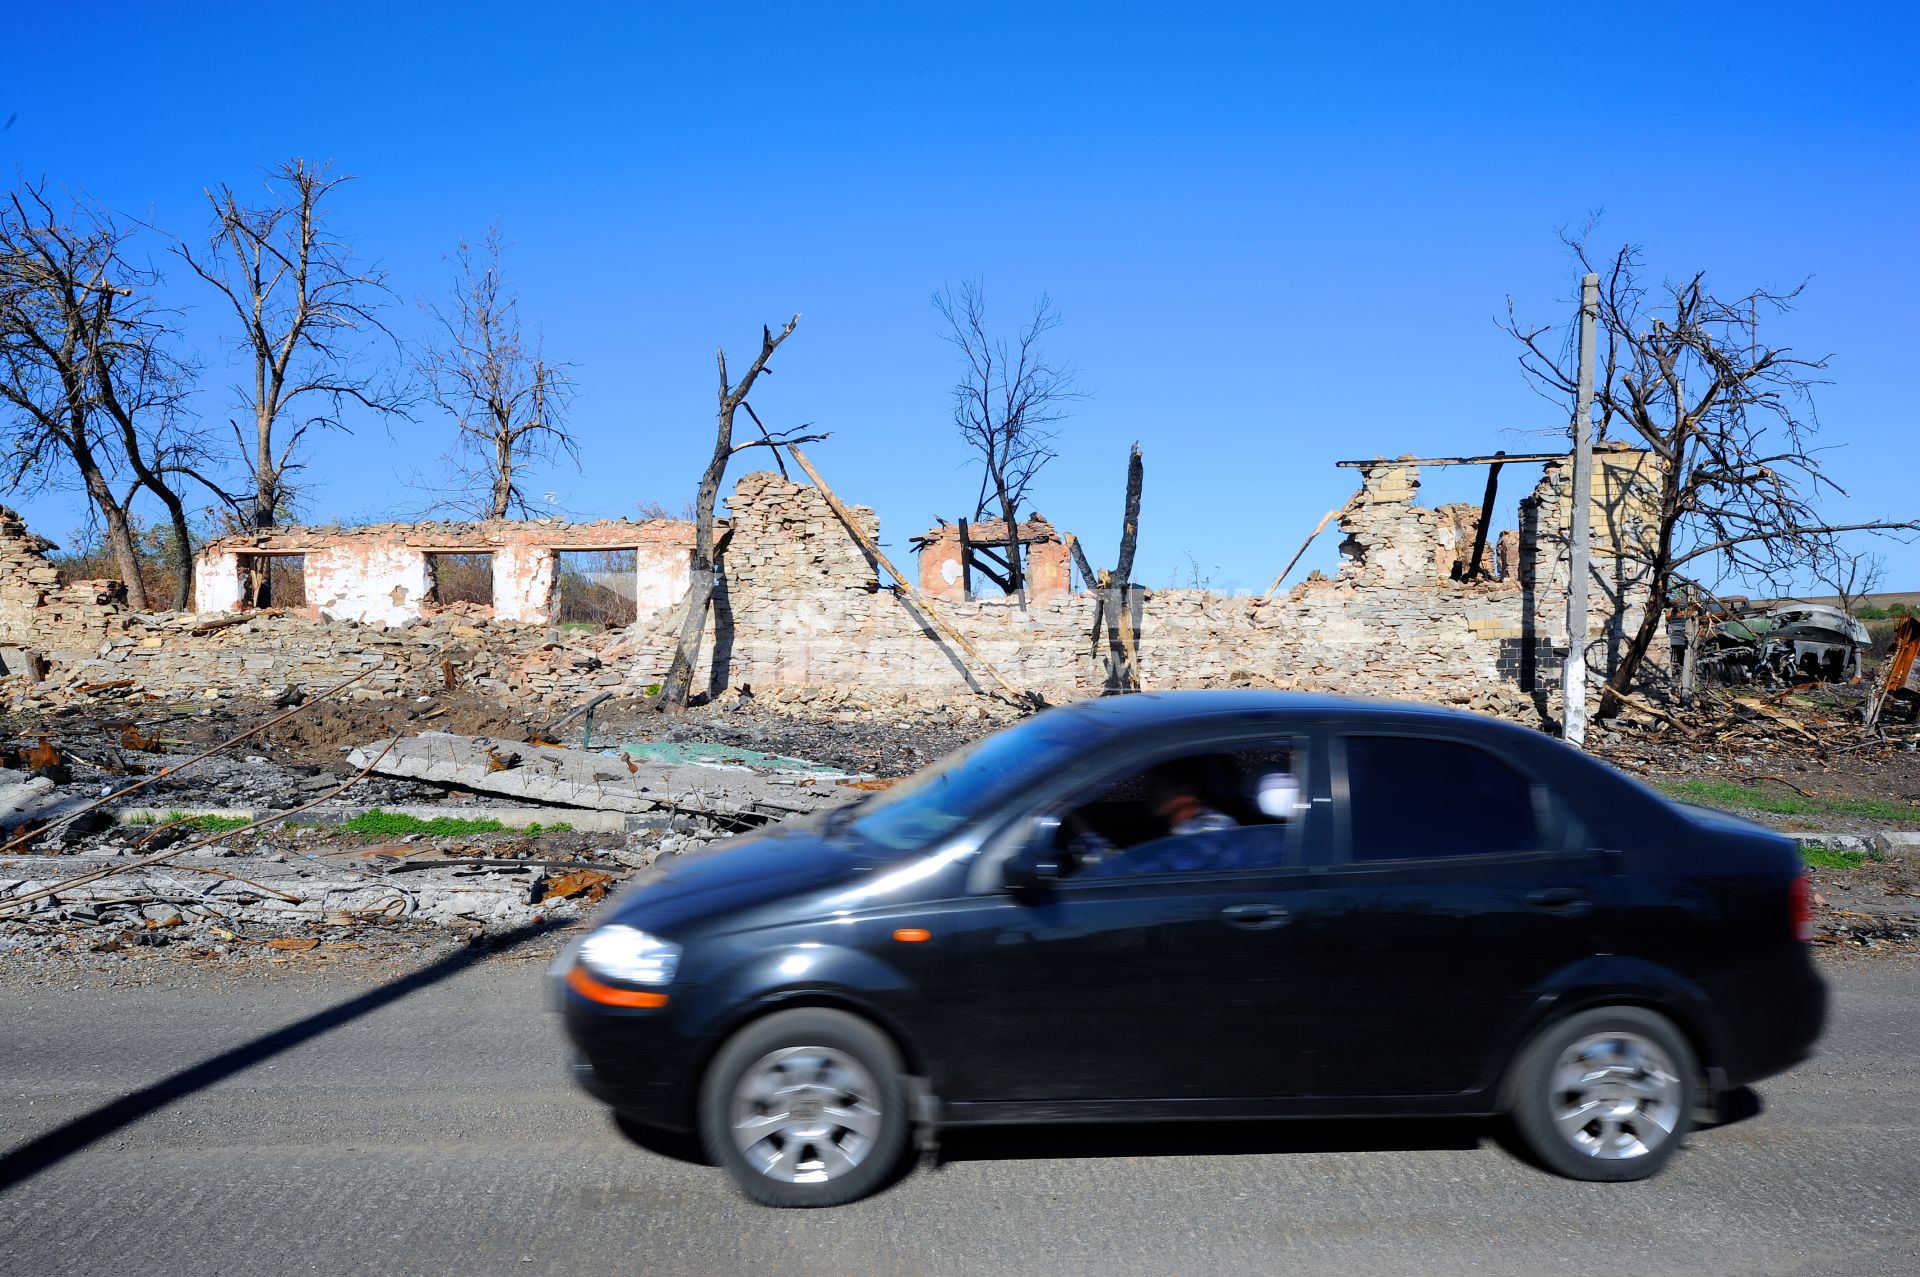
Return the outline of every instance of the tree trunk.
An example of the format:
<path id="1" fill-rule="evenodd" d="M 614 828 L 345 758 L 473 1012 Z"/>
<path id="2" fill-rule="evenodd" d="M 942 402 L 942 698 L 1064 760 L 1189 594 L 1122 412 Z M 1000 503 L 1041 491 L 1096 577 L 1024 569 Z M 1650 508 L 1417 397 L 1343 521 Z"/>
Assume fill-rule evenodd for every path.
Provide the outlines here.
<path id="1" fill-rule="evenodd" d="M 488 517 L 494 520 L 504 520 L 509 517 L 513 487 L 513 439 L 510 420 L 502 420 L 503 414 L 495 412 L 495 444 L 496 448 L 495 471 Z"/>
<path id="2" fill-rule="evenodd" d="M 1123 528 L 1107 611 L 1109 643 L 1118 691 L 1138 691 L 1141 685 L 1140 674 L 1132 655 L 1138 644 L 1131 642 L 1131 577 L 1136 556 L 1138 525 L 1143 483 L 1143 458 L 1137 442 L 1130 451 L 1123 518 Z"/>
<path id="3" fill-rule="evenodd" d="M 144 612 L 149 610 L 149 601 L 142 574 L 140 560 L 125 510 L 116 503 L 104 479 L 97 470 L 90 470 L 86 476 L 87 487 L 101 513 L 107 543 L 120 577 L 126 586 L 129 606 L 134 610 Z"/>
<path id="4" fill-rule="evenodd" d="M 93 454 L 84 410 L 75 408 L 69 422 L 67 444 L 90 498 L 102 518 L 108 548 L 127 591 L 129 606 L 138 611 L 147 611 L 149 606 L 139 558 L 125 509 L 116 499 L 109 483 Z"/>
<path id="5" fill-rule="evenodd" d="M 693 680 L 692 661 L 713 595 L 714 519 L 717 496 L 731 452 L 732 407 L 722 405 L 715 450 L 703 474 L 697 494 L 695 513 L 696 537 L 691 563 L 687 607 L 674 657 L 656 703 L 662 708 L 684 709 L 690 694 Z"/>
<path id="6" fill-rule="evenodd" d="M 715 448 L 698 488 L 695 511 L 696 539 L 691 563 L 687 607 L 673 659 L 653 708 L 665 710 L 684 709 L 690 696 L 693 675 L 692 662 L 708 609 L 713 600 L 715 551 L 714 520 L 718 491 L 733 451 L 732 428 L 735 414 L 776 349 L 794 331 L 800 317 L 796 313 L 777 338 L 764 326 L 761 352 L 737 385 L 730 385 L 724 350 L 716 351 L 719 379 L 719 402 Z"/>
<path id="7" fill-rule="evenodd" d="M 1598 713 L 1598 717 L 1611 717 L 1623 706 L 1619 698 L 1627 693 L 1647 653 L 1662 630 L 1666 609 L 1666 594 L 1670 581 L 1670 573 L 1661 569 L 1654 576 L 1646 612 L 1620 663 L 1606 683 Z M 1584 660 L 1584 648 L 1579 657 Z"/>
<path id="8" fill-rule="evenodd" d="M 1127 585 L 1135 558 L 1139 512 L 1143 482 L 1143 460 L 1137 443 L 1130 453 L 1118 567 L 1113 573 L 1094 573 L 1076 539 L 1071 550 L 1090 591 L 1099 598 L 1095 627 L 1104 627 L 1107 650 L 1107 670 L 1104 691 L 1110 693 L 1139 690 L 1141 680 L 1132 655 L 1130 597 Z"/>
<path id="9" fill-rule="evenodd" d="M 1647 607 L 1641 623 L 1617 666 L 1604 685 L 1596 717 L 1605 718 L 1615 716 L 1624 705 L 1619 698 L 1627 693 L 1647 653 L 1663 627 L 1673 572 L 1673 537 L 1683 500 L 1679 476 L 1675 467 L 1663 467 L 1661 494 L 1660 533 L 1651 559 Z M 1584 633 L 1578 643 L 1569 635 L 1569 658 L 1585 659 Z"/>
<path id="10" fill-rule="evenodd" d="M 1003 486 L 998 486 L 999 503 L 1002 509 L 1006 532 L 1005 540 L 1008 564 L 1008 593 L 1015 595 L 1022 611 L 1026 610 L 1028 603 L 1021 554 L 1021 545 L 1015 507 Z"/>
<path id="11" fill-rule="evenodd" d="M 195 554 L 183 503 L 170 489 L 163 486 L 155 492 L 166 507 L 174 540 L 172 550 L 177 576 L 171 606 L 173 611 L 188 611 L 192 605 L 195 567 Z"/>

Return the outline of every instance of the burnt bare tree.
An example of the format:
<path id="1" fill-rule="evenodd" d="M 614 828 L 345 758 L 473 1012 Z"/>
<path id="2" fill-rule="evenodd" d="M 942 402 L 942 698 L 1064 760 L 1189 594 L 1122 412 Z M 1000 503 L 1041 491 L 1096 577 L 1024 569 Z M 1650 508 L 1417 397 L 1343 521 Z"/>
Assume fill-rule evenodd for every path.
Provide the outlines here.
<path id="1" fill-rule="evenodd" d="M 1847 551 L 1836 542 L 1816 551 L 1811 568 L 1815 580 L 1830 587 L 1835 593 L 1839 607 L 1851 615 L 1882 583 L 1885 572 L 1885 557 L 1873 553 Z"/>
<path id="2" fill-rule="evenodd" d="M 1607 681 L 1599 713 L 1615 714 L 1662 628 L 1670 589 L 1683 569 L 1692 576 L 1711 563 L 1722 574 L 1776 582 L 1800 572 L 1839 532 L 1920 530 L 1920 522 L 1884 520 L 1830 525 L 1813 505 L 1820 494 L 1842 492 L 1822 471 L 1810 441 L 1817 428 L 1811 394 L 1829 357 L 1807 358 L 1762 343 L 1758 318 L 1789 311 L 1805 285 L 1781 292 L 1761 288 L 1724 299 L 1708 289 L 1703 272 L 1655 286 L 1646 283 L 1640 248 L 1627 244 L 1597 264 L 1584 234 L 1566 239 L 1584 270 L 1602 275 L 1598 326 L 1603 349 L 1595 372 L 1596 438 L 1605 440 L 1611 432 L 1649 449 L 1660 462 L 1653 521 L 1638 545 L 1622 548 L 1646 573 L 1648 608 Z M 1510 299 L 1507 329 L 1522 345 L 1521 366 L 1548 399 L 1572 405 L 1577 391 L 1577 367 L 1553 326 L 1528 328 L 1518 322 Z"/>
<path id="3" fill-rule="evenodd" d="M 1136 554 L 1144 472 L 1143 457 L 1138 442 L 1131 447 L 1127 469 L 1121 533 L 1115 569 L 1096 571 L 1088 561 L 1078 539 L 1071 542 L 1074 560 L 1088 589 L 1098 591 L 1099 605 L 1095 620 L 1096 630 L 1104 627 L 1107 656 L 1106 694 L 1140 690 L 1140 673 L 1137 662 L 1137 646 L 1131 629 L 1132 575 Z"/>
<path id="4" fill-rule="evenodd" d="M 796 313 L 777 335 L 763 325 L 762 349 L 738 382 L 731 381 L 724 348 L 717 349 L 719 389 L 715 447 L 701 478 L 694 505 L 695 538 L 685 616 L 669 670 L 652 705 L 668 712 L 685 708 L 692 690 L 693 661 L 715 592 L 716 560 L 714 525 L 716 503 L 729 461 L 735 454 L 754 447 L 769 447 L 778 458 L 778 447 L 822 440 L 825 434 L 805 433 L 805 426 L 779 431 L 767 431 L 749 406 L 747 410 L 762 437 L 734 442 L 734 419 L 760 375 L 772 373 L 767 361 L 796 328 L 800 318 Z"/>
<path id="5" fill-rule="evenodd" d="M 549 512 L 547 504 L 530 498 L 520 482 L 526 468 L 565 459 L 579 467 L 579 452 L 565 421 L 574 388 L 568 364 L 547 361 L 538 339 L 523 336 L 517 294 L 504 282 L 498 224 L 490 227 L 477 255 L 463 239 L 454 258 L 457 268 L 451 307 L 429 307 L 438 331 L 417 364 L 433 401 L 456 421 L 456 444 L 446 460 L 450 480 L 433 507 L 496 520 Z"/>
<path id="6" fill-rule="evenodd" d="M 314 429 L 349 430 L 345 414 L 355 407 L 381 417 L 403 415 L 409 403 L 403 389 L 363 364 L 367 344 L 394 339 L 377 314 L 390 298 L 383 271 L 360 263 L 348 242 L 329 227 L 330 200 L 349 177 L 296 157 L 266 171 L 264 200 L 247 204 L 227 185 L 204 191 L 214 216 L 205 248 L 176 244 L 177 254 L 228 303 L 237 330 L 232 340 L 248 376 L 234 390 L 245 420 L 231 422 L 241 469 L 250 479 L 239 491 L 216 488 L 240 528 L 274 527 L 289 511 L 302 443 Z"/>
<path id="7" fill-rule="evenodd" d="M 977 520 L 994 508 L 1005 522 L 1007 570 L 1003 585 L 1025 605 L 1026 598 L 1017 513 L 1039 471 L 1057 455 L 1053 447 L 1058 424 L 1068 416 L 1068 405 L 1083 396 L 1075 388 L 1076 372 L 1065 364 L 1054 362 L 1041 348 L 1041 340 L 1061 322 L 1048 297 L 1040 297 L 1029 320 L 1009 339 L 989 331 L 983 285 L 968 281 L 957 292 L 945 290 L 932 300 L 948 327 L 944 337 L 960 352 L 964 371 L 953 389 L 954 420 L 963 441 L 976 453 L 983 469 L 974 515 Z"/>
<path id="8" fill-rule="evenodd" d="M 75 479 L 83 487 L 133 607 L 151 607 L 135 538 L 134 500 L 144 491 L 162 503 L 171 526 L 175 563 L 174 610 L 186 608 L 191 595 L 193 547 L 182 491 L 183 479 L 200 459 L 198 442 L 180 408 L 193 371 L 167 350 L 175 334 L 171 316 L 151 300 L 159 276 L 126 255 L 132 233 L 112 215 L 76 195 L 57 208 L 44 181 L 9 192 L 0 208 L 0 401 L 12 409 L 7 473 L 0 480 L 13 490 Z"/>

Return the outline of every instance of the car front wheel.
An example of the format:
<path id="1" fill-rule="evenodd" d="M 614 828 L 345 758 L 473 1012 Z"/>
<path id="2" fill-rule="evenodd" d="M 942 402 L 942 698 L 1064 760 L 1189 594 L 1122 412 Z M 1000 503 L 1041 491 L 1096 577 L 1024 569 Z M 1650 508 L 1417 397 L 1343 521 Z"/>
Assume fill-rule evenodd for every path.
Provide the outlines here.
<path id="1" fill-rule="evenodd" d="M 720 1050 L 706 1076 L 700 1099 L 700 1130 L 706 1151 L 755 1202 L 782 1207 L 832 1206 L 852 1201 L 879 1189 L 898 1168 L 908 1146 L 911 1124 L 899 1055 L 889 1039 L 869 1023 L 843 1012 L 818 1007 L 780 1012 L 746 1026 Z"/>
<path id="2" fill-rule="evenodd" d="M 1590 1181 L 1627 1181 L 1649 1177 L 1661 1169 L 1685 1139 L 1693 1109 L 1697 1065 L 1686 1041 L 1667 1019 L 1643 1007 L 1615 1006 L 1586 1010 L 1544 1027 L 1521 1053 L 1509 1081 L 1507 1096 L 1511 1118 L 1529 1148 L 1548 1168 L 1571 1178 Z"/>

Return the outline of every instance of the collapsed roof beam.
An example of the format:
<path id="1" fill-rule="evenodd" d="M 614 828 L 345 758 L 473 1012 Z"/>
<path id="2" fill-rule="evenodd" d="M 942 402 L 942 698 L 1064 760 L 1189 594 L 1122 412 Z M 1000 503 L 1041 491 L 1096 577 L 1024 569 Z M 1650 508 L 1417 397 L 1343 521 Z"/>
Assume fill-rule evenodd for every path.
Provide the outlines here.
<path id="1" fill-rule="evenodd" d="M 1490 456 L 1439 458 L 1376 458 L 1360 460 L 1340 460 L 1335 463 L 1336 467 L 1368 469 L 1389 465 L 1426 467 L 1458 465 L 1486 465 L 1512 463 L 1531 463 L 1567 460 L 1569 453 L 1514 454 L 1497 453 Z"/>

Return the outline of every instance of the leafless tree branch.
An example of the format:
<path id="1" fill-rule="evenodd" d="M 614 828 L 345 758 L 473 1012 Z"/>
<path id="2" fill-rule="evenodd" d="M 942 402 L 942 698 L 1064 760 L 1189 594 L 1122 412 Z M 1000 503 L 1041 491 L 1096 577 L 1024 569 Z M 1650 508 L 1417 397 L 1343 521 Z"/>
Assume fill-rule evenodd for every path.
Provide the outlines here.
<path id="1" fill-rule="evenodd" d="M 566 459 L 579 468 L 579 449 L 566 423 L 574 387 L 569 364 L 546 360 L 539 339 L 528 340 L 522 333 L 518 297 L 503 280 L 501 235 L 497 224 L 491 227 L 477 253 L 463 240 L 454 258 L 457 268 L 451 307 L 428 307 L 438 331 L 417 362 L 431 399 L 456 422 L 455 446 L 445 459 L 450 480 L 436 506 L 486 520 L 549 513 L 549 503 L 529 496 L 521 480 L 527 467 Z M 361 399 L 355 387 L 339 387 L 335 391 Z"/>
<path id="2" fill-rule="evenodd" d="M 1042 339 L 1061 322 L 1048 297 L 1040 297 L 1029 320 L 1009 339 L 989 331 L 983 284 L 971 281 L 935 295 L 932 302 L 947 326 L 943 335 L 961 355 L 962 374 L 952 390 L 954 420 L 962 439 L 978 456 L 983 473 L 974 518 L 983 518 L 990 506 L 997 509 L 1005 523 L 1008 566 L 1005 588 L 1025 601 L 1017 512 L 1039 471 L 1057 455 L 1052 445 L 1072 403 L 1085 396 L 1076 389 L 1076 373 L 1070 366 L 1053 361 L 1042 348 Z"/>
<path id="3" fill-rule="evenodd" d="M 249 420 L 241 435 L 240 461 L 251 477 L 244 504 L 233 509 L 236 522 L 250 528 L 272 527 L 286 516 L 294 493 L 289 479 L 297 446 L 313 428 L 347 429 L 342 410 L 350 404 L 383 418 L 405 417 L 412 397 L 397 381 L 363 365 L 369 343 L 398 344 L 379 316 L 390 295 L 383 271 L 360 263 L 348 242 L 328 227 L 331 199 L 350 178 L 297 157 L 272 167 L 265 175 L 266 196 L 258 203 L 245 202 L 226 184 L 204 192 L 213 217 L 204 248 L 176 241 L 176 254 L 227 303 L 236 328 L 232 341 L 251 372 L 250 383 L 236 387 L 236 397 Z"/>
<path id="4" fill-rule="evenodd" d="M 1888 519 L 1836 525 L 1821 518 L 1813 502 L 1821 491 L 1840 491 L 1822 471 L 1811 437 L 1819 427 L 1811 396 L 1829 357 L 1806 357 L 1761 342 L 1759 317 L 1789 312 L 1805 285 L 1782 291 L 1756 289 L 1726 300 L 1711 291 L 1701 273 L 1654 288 L 1644 282 L 1642 252 L 1630 243 L 1602 258 L 1590 251 L 1591 226 L 1563 238 L 1582 268 L 1601 275 L 1599 329 L 1604 341 L 1595 375 L 1596 438 L 1618 429 L 1661 460 L 1659 487 L 1638 555 L 1647 574 L 1648 608 L 1608 682 L 1601 713 L 1616 711 L 1660 630 L 1677 568 L 1716 557 L 1724 574 L 1776 582 L 1800 572 L 1843 531 L 1920 531 L 1920 521 Z M 1530 381 L 1567 405 L 1573 403 L 1577 374 L 1570 351 L 1551 347 L 1552 327 L 1524 327 L 1510 304 L 1506 329 L 1522 348 L 1518 360 Z"/>

